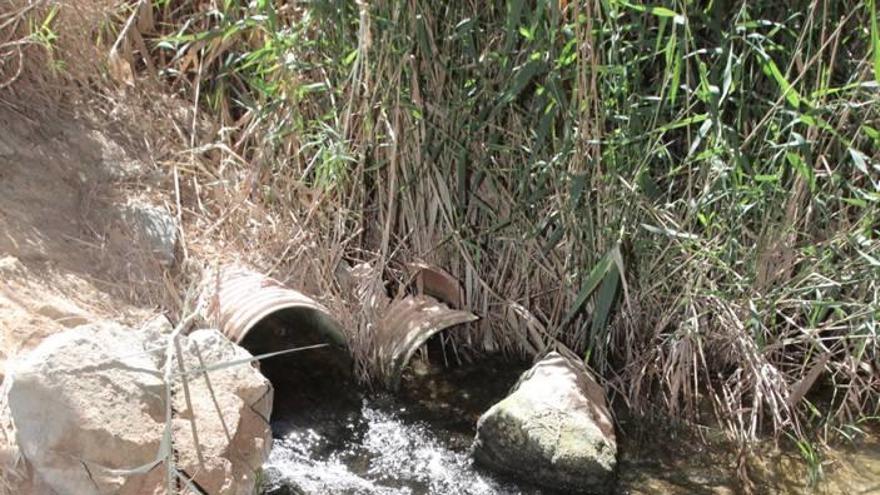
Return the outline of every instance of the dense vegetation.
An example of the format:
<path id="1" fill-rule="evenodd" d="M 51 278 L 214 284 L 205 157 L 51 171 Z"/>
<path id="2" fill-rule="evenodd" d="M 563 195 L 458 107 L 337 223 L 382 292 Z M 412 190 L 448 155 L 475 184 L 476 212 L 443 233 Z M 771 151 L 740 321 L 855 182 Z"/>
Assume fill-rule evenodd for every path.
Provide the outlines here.
<path id="1" fill-rule="evenodd" d="M 880 270 L 880 37 L 875 0 L 830 0 L 806 2 L 662 1 L 653 6 L 629 0 L 464 2 L 390 1 L 165 0 L 122 5 L 96 35 L 115 42 L 106 69 L 124 84 L 154 84 L 197 105 L 199 116 L 214 127 L 187 135 L 200 166 L 180 169 L 185 190 L 191 175 L 260 205 L 266 216 L 293 226 L 272 230 L 293 239 L 306 229 L 328 259 L 369 260 L 389 278 L 402 277 L 404 264 L 418 259 L 444 267 L 463 282 L 465 306 L 483 316 L 479 324 L 453 338 L 457 351 L 494 350 L 529 354 L 556 340 L 581 353 L 604 378 L 614 398 L 637 413 L 658 412 L 690 419 L 716 416 L 733 436 L 746 441 L 766 432 L 810 439 L 811 432 L 853 432 L 880 409 L 880 352 L 878 290 Z M 285 250 L 279 262 L 294 265 L 307 251 Z M 33 37 L 52 30 L 38 19 L 32 26 Z"/>

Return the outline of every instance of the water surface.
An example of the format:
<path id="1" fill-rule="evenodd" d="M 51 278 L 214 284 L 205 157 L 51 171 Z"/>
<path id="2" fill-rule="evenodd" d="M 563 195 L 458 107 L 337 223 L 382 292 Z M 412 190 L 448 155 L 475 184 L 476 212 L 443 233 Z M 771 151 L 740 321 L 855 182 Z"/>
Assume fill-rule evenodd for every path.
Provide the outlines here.
<path id="1" fill-rule="evenodd" d="M 272 424 L 275 441 L 269 461 L 264 467 L 265 494 L 357 494 L 408 495 L 446 494 L 489 495 L 541 494 L 550 492 L 513 480 L 500 478 L 473 465 L 470 453 L 476 422 L 480 414 L 505 395 L 526 365 L 490 359 L 476 365 L 431 370 L 421 375 L 409 374 L 398 394 L 364 391 L 342 376 L 328 376 L 306 370 L 299 370 L 273 378 L 276 388 L 286 392 L 276 395 Z M 265 370 L 270 376 L 276 370 Z"/>
<path id="2" fill-rule="evenodd" d="M 527 364 L 491 358 L 472 364 L 448 367 L 435 366 L 418 374 L 410 373 L 398 394 L 365 391 L 341 374 L 313 364 L 264 363 L 264 369 L 277 388 L 272 424 L 275 443 L 269 460 L 264 467 L 264 493 L 274 495 L 306 494 L 409 495 L 444 494 L 484 495 L 551 494 L 551 492 L 485 471 L 474 465 L 469 454 L 478 416 L 494 403 L 504 397 Z M 767 442 L 745 458 L 715 430 L 699 438 L 692 430 L 652 424 L 618 413 L 619 478 L 615 494 L 727 495 L 747 493 L 741 474 L 745 471 L 754 494 L 880 495 L 880 440 L 875 430 L 852 445 L 844 445 L 827 453 L 819 482 L 811 484 L 808 467 L 792 446 L 779 448 Z"/>

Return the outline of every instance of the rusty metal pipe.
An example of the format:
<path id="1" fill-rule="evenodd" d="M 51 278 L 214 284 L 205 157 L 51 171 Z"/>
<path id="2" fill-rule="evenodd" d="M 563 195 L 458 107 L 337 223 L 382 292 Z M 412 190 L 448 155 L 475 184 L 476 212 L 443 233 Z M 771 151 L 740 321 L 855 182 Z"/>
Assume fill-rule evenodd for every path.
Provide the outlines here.
<path id="1" fill-rule="evenodd" d="M 199 306 L 201 315 L 208 321 L 216 325 L 223 334 L 236 343 L 241 343 L 251 330 L 259 323 L 271 315 L 287 310 L 296 310 L 307 316 L 309 325 L 319 332 L 334 344 L 346 346 L 346 339 L 342 328 L 325 307 L 313 299 L 298 291 L 289 288 L 277 280 L 255 271 L 238 265 L 227 265 L 208 276 L 202 287 Z"/>

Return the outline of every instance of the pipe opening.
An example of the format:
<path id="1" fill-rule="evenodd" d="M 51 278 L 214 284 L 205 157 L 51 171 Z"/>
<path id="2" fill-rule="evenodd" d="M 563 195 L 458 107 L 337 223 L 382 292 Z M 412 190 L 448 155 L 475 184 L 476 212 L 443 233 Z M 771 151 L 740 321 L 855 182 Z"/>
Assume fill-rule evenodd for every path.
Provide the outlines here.
<path id="1" fill-rule="evenodd" d="M 273 429 L 278 418 L 287 418 L 309 414 L 327 406 L 323 404 L 319 408 L 315 402 L 320 398 L 344 398 L 355 386 L 352 370 L 352 360 L 336 327 L 321 311 L 304 307 L 293 307 L 272 312 L 253 325 L 238 344 L 256 355 L 319 344 L 328 344 L 327 347 L 304 350 L 260 360 L 260 370 L 272 383 L 274 390 L 274 401 L 272 412 Z M 279 428 L 284 429 L 284 425 L 279 423 Z"/>

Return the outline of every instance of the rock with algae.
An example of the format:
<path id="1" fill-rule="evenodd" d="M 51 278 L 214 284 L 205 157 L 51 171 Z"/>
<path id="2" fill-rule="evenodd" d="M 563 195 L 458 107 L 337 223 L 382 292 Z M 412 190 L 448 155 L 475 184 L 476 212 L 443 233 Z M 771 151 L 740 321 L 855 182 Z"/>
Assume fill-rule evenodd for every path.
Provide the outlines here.
<path id="1" fill-rule="evenodd" d="M 579 493 L 608 493 L 612 488 L 616 464 L 617 447 L 611 415 L 607 407 L 603 389 L 594 379 L 582 363 L 552 351 L 523 374 L 508 396 L 494 405 L 479 419 L 473 453 L 476 461 L 491 469 L 530 482 L 550 488 Z"/>

